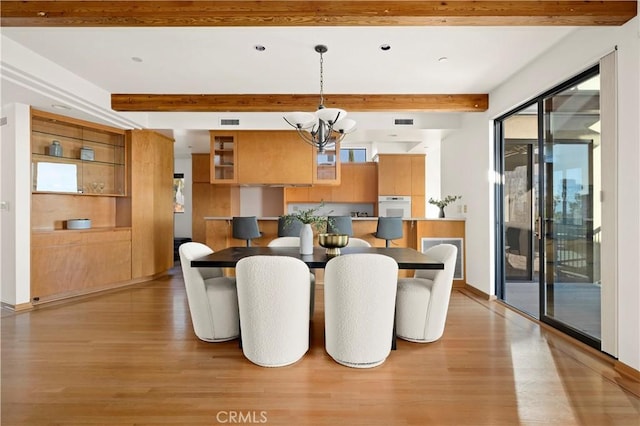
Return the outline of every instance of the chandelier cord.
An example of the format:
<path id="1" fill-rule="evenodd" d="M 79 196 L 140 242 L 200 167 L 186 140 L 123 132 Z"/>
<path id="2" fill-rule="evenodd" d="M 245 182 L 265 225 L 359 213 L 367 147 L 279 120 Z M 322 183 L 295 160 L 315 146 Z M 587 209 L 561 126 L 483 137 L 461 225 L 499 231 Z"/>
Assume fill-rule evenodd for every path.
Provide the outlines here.
<path id="1" fill-rule="evenodd" d="M 324 53 L 320 52 L 320 108 L 324 107 L 323 87 L 323 54 Z"/>

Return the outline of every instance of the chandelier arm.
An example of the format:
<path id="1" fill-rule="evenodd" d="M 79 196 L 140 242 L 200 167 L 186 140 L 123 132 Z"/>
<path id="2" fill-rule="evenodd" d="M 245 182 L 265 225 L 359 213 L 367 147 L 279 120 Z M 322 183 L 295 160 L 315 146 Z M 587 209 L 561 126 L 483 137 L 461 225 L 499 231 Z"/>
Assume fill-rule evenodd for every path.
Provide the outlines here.
<path id="1" fill-rule="evenodd" d="M 299 136 L 306 142 L 310 144 L 315 145 L 314 139 L 312 135 L 307 131 L 303 129 L 299 128 L 296 127 L 296 130 Z"/>

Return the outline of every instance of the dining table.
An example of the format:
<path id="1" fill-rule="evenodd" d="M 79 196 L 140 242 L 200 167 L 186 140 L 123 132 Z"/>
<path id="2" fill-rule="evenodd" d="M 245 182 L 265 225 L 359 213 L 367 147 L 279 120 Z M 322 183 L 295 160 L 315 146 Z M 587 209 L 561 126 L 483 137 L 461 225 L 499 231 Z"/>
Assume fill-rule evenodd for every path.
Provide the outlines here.
<path id="1" fill-rule="evenodd" d="M 191 261 L 191 267 L 219 267 L 234 268 L 239 260 L 245 257 L 261 255 L 276 255 L 293 257 L 301 260 L 310 268 L 324 269 L 333 256 L 327 255 L 325 248 L 315 246 L 312 254 L 302 255 L 298 247 L 282 247 L 245 246 L 241 247 L 229 247 L 200 258 L 195 259 Z M 417 250 L 412 248 L 396 247 L 343 247 L 340 255 L 360 253 L 372 253 L 385 255 L 393 258 L 398 264 L 398 269 L 430 269 L 440 270 L 444 269 L 444 264 L 431 258 Z"/>
<path id="2" fill-rule="evenodd" d="M 240 259 L 251 256 L 264 255 L 274 255 L 294 257 L 300 259 L 310 268 L 316 268 L 323 269 L 334 256 L 328 255 L 325 248 L 315 246 L 312 254 L 304 255 L 300 253 L 300 247 L 282 247 L 244 246 L 242 247 L 229 247 L 191 261 L 191 267 L 217 267 L 234 268 Z M 370 253 L 386 255 L 394 259 L 397 263 L 399 269 L 420 269 L 443 270 L 444 264 L 431 258 L 415 249 L 402 247 L 345 247 L 340 249 L 340 256 L 358 253 Z M 396 350 L 395 322 L 394 321 L 391 349 Z"/>

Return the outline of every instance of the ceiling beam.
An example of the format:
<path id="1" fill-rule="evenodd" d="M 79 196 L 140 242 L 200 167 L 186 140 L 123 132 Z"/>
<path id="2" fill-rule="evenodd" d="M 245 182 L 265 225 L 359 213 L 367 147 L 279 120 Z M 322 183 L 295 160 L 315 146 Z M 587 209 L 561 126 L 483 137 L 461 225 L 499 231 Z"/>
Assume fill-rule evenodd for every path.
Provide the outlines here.
<path id="1" fill-rule="evenodd" d="M 391 1 L 341 0 L 300 1 L 296 0 L 237 1 L 24 1 L 4 0 L 0 10 L 1 26 L 50 27 L 64 26 L 73 27 L 99 26 L 110 27 L 232 26 L 457 26 L 583 26 L 622 25 L 637 14 L 637 0 L 575 1 L 522 0 L 516 1 L 459 0 L 447 1 L 423 1 L 401 0 Z"/>
<path id="2" fill-rule="evenodd" d="M 111 94 L 111 108 L 117 111 L 174 112 L 262 112 L 315 111 L 318 106 L 319 96 L 303 94 L 295 95 L 269 94 L 248 94 L 242 95 L 220 94 Z M 413 94 L 409 95 L 383 94 L 358 95 L 352 94 L 342 94 L 328 95 L 324 94 L 324 103 L 326 107 L 339 107 L 352 112 L 386 112 L 393 111 L 416 112 L 475 112 L 486 111 L 488 107 L 488 94 Z"/>

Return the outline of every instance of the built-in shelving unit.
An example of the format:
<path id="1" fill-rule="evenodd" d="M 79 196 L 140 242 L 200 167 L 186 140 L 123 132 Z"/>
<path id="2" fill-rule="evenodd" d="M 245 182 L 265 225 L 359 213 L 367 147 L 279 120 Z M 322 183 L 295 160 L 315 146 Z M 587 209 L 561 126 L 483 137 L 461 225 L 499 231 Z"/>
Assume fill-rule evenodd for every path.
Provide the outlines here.
<path id="1" fill-rule="evenodd" d="M 126 160 L 125 135 L 123 130 L 111 128 L 34 110 L 32 114 L 31 134 L 32 152 L 32 191 L 36 193 L 40 192 L 98 196 L 126 196 Z"/>

